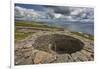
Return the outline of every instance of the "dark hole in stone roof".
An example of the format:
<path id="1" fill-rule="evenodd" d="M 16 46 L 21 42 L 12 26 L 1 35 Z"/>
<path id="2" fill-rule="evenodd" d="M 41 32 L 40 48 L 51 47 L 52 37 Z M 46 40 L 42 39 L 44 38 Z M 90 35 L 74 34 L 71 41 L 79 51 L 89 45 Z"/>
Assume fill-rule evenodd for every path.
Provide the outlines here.
<path id="1" fill-rule="evenodd" d="M 70 36 L 58 34 L 52 34 L 50 35 L 45 35 L 41 36 L 36 39 L 34 44 L 33 45 L 34 48 L 40 50 L 44 51 L 49 52 L 53 51 L 59 54 L 63 54 L 68 53 L 69 54 L 74 53 L 81 50 L 82 48 L 83 50 L 84 44 L 81 40 L 80 40 L 76 38 Z"/>

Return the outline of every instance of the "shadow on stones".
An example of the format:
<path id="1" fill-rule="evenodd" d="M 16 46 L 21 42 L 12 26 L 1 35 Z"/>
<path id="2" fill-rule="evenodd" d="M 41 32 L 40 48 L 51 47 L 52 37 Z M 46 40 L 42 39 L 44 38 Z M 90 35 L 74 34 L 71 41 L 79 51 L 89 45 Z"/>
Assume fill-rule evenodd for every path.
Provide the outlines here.
<path id="1" fill-rule="evenodd" d="M 57 34 L 53 34 L 51 35 L 46 35 L 38 37 L 33 45 L 33 47 L 39 50 L 46 51 L 46 52 L 50 52 L 50 50 L 51 50 L 59 54 L 63 54 L 68 53 L 69 54 L 74 53 L 81 50 L 82 48 L 83 50 L 84 44 L 84 43 L 80 41 L 80 40 L 70 36 Z"/>

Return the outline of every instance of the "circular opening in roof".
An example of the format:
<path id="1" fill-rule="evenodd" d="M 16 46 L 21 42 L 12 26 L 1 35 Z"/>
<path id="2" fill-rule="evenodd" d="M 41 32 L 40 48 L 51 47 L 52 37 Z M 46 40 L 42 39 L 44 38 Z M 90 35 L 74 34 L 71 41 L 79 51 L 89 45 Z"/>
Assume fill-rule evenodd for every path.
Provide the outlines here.
<path id="1" fill-rule="evenodd" d="M 57 34 L 54 34 L 50 35 L 45 35 L 41 36 L 36 39 L 34 44 L 33 45 L 34 48 L 40 50 L 44 51 L 49 52 L 53 51 L 59 54 L 63 54 L 66 53 L 70 54 L 81 50 L 82 48 L 83 50 L 84 44 L 84 43 L 80 41 L 80 40 L 70 36 Z"/>

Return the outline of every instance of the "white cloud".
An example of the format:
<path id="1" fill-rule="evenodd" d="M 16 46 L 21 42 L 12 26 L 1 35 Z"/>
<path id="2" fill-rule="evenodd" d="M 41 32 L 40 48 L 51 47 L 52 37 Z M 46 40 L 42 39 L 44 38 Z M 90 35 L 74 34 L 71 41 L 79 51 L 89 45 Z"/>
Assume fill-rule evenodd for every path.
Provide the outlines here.
<path id="1" fill-rule="evenodd" d="M 44 18 L 46 17 L 41 15 L 43 15 L 43 13 L 35 11 L 34 9 L 28 9 L 17 6 L 15 8 L 15 18 L 20 17 L 20 19 L 23 18 L 21 19 L 25 18 L 23 19 L 29 19 L 30 18 L 31 19 Z"/>
<path id="2" fill-rule="evenodd" d="M 52 20 L 57 19 L 72 21 L 93 21 L 94 15 L 93 17 L 94 14 L 93 9 L 89 8 L 79 8 L 67 7 L 65 11 L 67 10 L 71 12 L 70 13 L 69 15 L 67 14 L 57 13 L 54 11 L 54 7 L 53 9 L 51 8 L 44 7 L 45 11 L 37 11 L 33 9 L 29 9 L 20 7 L 19 6 L 15 6 L 15 18 L 24 19 L 24 20 L 27 19 L 31 20 L 42 19 L 54 19 Z M 65 8 L 64 6 L 63 10 Z"/>
<path id="3" fill-rule="evenodd" d="M 28 9 L 17 6 L 15 8 L 15 17 L 16 19 L 20 19 L 21 20 L 22 19 L 23 20 L 27 19 L 25 20 L 30 20 L 43 19 L 49 19 L 54 17 L 54 15 L 53 10 L 52 12 L 49 8 L 47 11 L 47 8 L 45 12 L 40 11 L 36 11 L 33 9 Z"/>
<path id="4" fill-rule="evenodd" d="M 83 9 L 76 8 L 78 9 L 73 9 L 75 10 L 71 11 L 71 15 L 77 15 L 83 11 Z"/>
<path id="5" fill-rule="evenodd" d="M 56 19 L 61 17 L 63 15 L 61 14 L 56 14 L 55 12 L 54 16 Z"/>

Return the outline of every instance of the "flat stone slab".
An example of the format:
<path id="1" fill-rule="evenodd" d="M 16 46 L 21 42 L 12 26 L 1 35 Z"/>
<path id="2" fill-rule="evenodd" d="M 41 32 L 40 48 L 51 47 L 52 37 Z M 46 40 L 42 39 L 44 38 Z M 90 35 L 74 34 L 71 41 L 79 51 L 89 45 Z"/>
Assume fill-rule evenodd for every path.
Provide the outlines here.
<path id="1" fill-rule="evenodd" d="M 56 60 L 55 57 L 57 57 L 49 53 L 41 51 L 39 51 L 38 53 L 37 51 L 35 58 L 34 59 L 34 63 L 37 64 L 46 63 L 50 63 Z"/>

